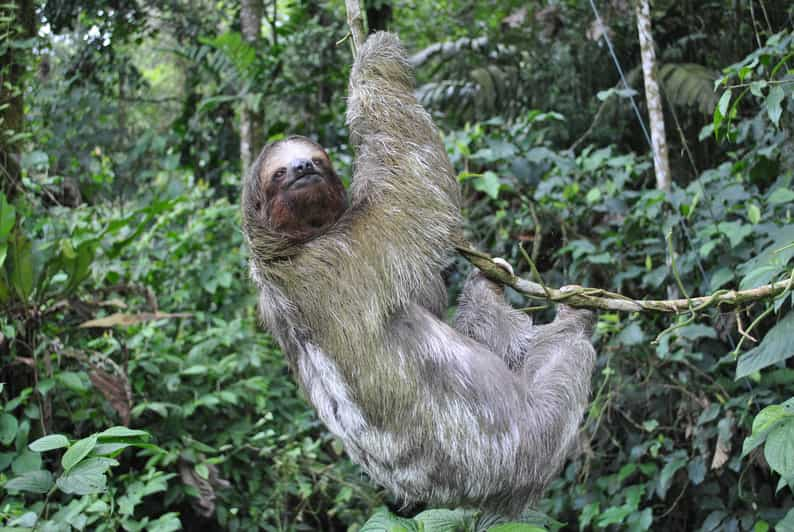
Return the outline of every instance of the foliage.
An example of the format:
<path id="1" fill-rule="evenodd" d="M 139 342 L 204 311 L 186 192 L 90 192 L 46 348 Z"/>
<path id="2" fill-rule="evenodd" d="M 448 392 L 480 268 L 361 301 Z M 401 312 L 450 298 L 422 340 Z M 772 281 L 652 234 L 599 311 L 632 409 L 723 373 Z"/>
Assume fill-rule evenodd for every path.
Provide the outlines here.
<path id="1" fill-rule="evenodd" d="M 509 522 L 499 516 L 460 509 L 453 510 L 441 509 L 432 509 L 421 512 L 411 519 L 404 518 L 397 516 L 385 509 L 380 509 L 361 527 L 360 532 L 378 532 L 386 530 L 393 532 L 493 532 L 543 532 L 547 530 L 558 530 L 563 524 L 537 512 L 528 511 L 517 520 Z"/>

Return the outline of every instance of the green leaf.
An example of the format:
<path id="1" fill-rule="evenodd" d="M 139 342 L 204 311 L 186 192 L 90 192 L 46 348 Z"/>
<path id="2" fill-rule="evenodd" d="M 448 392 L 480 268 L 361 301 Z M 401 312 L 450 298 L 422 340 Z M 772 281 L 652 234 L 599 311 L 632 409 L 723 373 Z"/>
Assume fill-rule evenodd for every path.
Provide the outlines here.
<path id="1" fill-rule="evenodd" d="M 715 134 L 719 131 L 720 126 L 727 115 L 732 93 L 733 92 L 729 89 L 723 93 L 718 102 L 717 107 L 715 111 L 713 122 Z"/>
<path id="2" fill-rule="evenodd" d="M 794 532 L 794 507 L 788 511 L 788 512 L 784 518 L 775 525 L 775 532 Z"/>
<path id="3" fill-rule="evenodd" d="M 656 487 L 656 491 L 660 498 L 664 499 L 676 472 L 687 465 L 688 459 L 685 452 L 681 451 L 675 453 L 670 461 L 665 465 L 660 473 Z"/>
<path id="4" fill-rule="evenodd" d="M 401 518 L 392 514 L 384 509 L 378 511 L 361 527 L 360 532 L 420 532 L 416 522 L 412 520 Z"/>
<path id="5" fill-rule="evenodd" d="M 4 489 L 37 493 L 47 493 L 52 486 L 53 482 L 51 472 L 44 470 L 29 472 L 14 478 L 5 483 Z"/>
<path id="6" fill-rule="evenodd" d="M 85 460 L 76 465 L 74 468 L 60 476 L 56 482 L 60 490 L 66 493 L 70 493 L 80 495 L 85 495 L 103 492 L 106 486 L 107 478 L 105 474 L 109 468 L 119 464 L 116 460 L 100 457 L 94 457 Z"/>
<path id="7" fill-rule="evenodd" d="M 590 205 L 597 203 L 601 200 L 601 191 L 597 188 L 593 188 L 586 194 L 585 201 Z"/>
<path id="8" fill-rule="evenodd" d="M 15 474 L 19 475 L 38 470 L 42 468 L 42 462 L 40 454 L 31 451 L 24 448 L 13 461 L 11 466 L 12 470 Z"/>
<path id="9" fill-rule="evenodd" d="M 794 355 L 794 343 L 790 340 L 794 334 L 794 313 L 789 313 L 766 334 L 759 345 L 740 356 L 737 365 L 735 379 L 737 380 L 772 365 L 785 360 Z"/>
<path id="10" fill-rule="evenodd" d="M 786 479 L 794 478 L 794 418 L 790 418 L 770 432 L 767 438 L 764 450 L 764 455 L 770 467 L 782 477 Z"/>
<path id="11" fill-rule="evenodd" d="M 7 239 L 14 224 L 16 211 L 14 206 L 8 203 L 4 193 L 0 192 L 0 242 L 5 242 Z M 2 265 L 2 261 L 0 261 L 0 265 Z"/>
<path id="12" fill-rule="evenodd" d="M 7 446 L 11 444 L 16 436 L 18 428 L 18 421 L 15 416 L 7 413 L 2 413 L 0 416 L 0 443 Z"/>
<path id="13" fill-rule="evenodd" d="M 547 532 L 546 528 L 536 526 L 524 523 L 505 523 L 489 527 L 486 531 L 491 532 Z M 426 530 L 434 530 L 436 529 L 428 528 Z M 463 529 L 455 529 L 458 530 L 465 530 Z"/>
<path id="14" fill-rule="evenodd" d="M 639 345 L 645 342 L 647 337 L 642 330 L 640 324 L 635 321 L 631 321 L 617 336 L 615 340 L 622 345 L 627 346 Z"/>
<path id="15" fill-rule="evenodd" d="M 60 434 L 52 434 L 40 438 L 29 444 L 29 449 L 35 452 L 43 452 L 70 446 L 68 438 Z"/>
<path id="16" fill-rule="evenodd" d="M 741 458 L 745 457 L 752 450 L 766 440 L 768 433 L 786 420 L 794 417 L 794 397 L 781 404 L 767 406 L 757 415 L 753 421 L 751 435 L 745 439 Z"/>
<path id="17" fill-rule="evenodd" d="M 767 112 L 770 119 L 775 126 L 779 126 L 779 120 L 782 113 L 782 107 L 781 105 L 784 98 L 784 93 L 783 89 L 779 84 L 771 89 L 765 103 L 766 103 Z"/>
<path id="18" fill-rule="evenodd" d="M 621 506 L 608 508 L 603 512 L 601 513 L 597 521 L 598 527 L 606 527 L 613 524 L 620 524 L 629 514 L 633 512 L 632 508 L 625 505 Z"/>
<path id="19" fill-rule="evenodd" d="M 465 530 L 469 518 L 471 517 L 472 513 L 461 509 L 452 510 L 444 509 L 430 509 L 422 512 L 414 517 L 414 520 L 424 525 L 424 530 L 428 531 L 431 530 L 441 532 L 456 532 L 460 530 Z"/>
<path id="20" fill-rule="evenodd" d="M 759 223 L 761 219 L 761 212 L 759 207 L 755 204 L 747 204 L 748 216 L 748 220 L 754 225 Z"/>
<path id="21" fill-rule="evenodd" d="M 597 515 L 599 515 L 600 511 L 600 506 L 598 502 L 593 502 L 585 506 L 580 514 L 579 519 L 579 529 L 582 530 L 586 529 Z"/>
<path id="22" fill-rule="evenodd" d="M 123 426 L 116 426 L 109 428 L 102 432 L 97 434 L 97 436 L 101 441 L 109 438 L 140 438 L 147 439 L 151 436 L 147 431 L 128 428 Z"/>
<path id="23" fill-rule="evenodd" d="M 33 291 L 34 280 L 32 244 L 28 238 L 16 231 L 15 235 L 11 241 L 10 251 L 11 269 L 9 275 L 9 279 L 19 298 L 25 302 Z"/>
<path id="24" fill-rule="evenodd" d="M 499 178 L 495 172 L 487 171 L 473 181 L 473 185 L 476 190 L 486 193 L 491 199 L 497 199 L 499 194 L 500 182 Z"/>
<path id="25" fill-rule="evenodd" d="M 98 437 L 95 434 L 75 442 L 64 454 L 61 461 L 63 469 L 68 472 L 71 469 L 90 453 L 96 445 Z"/>
<path id="26" fill-rule="evenodd" d="M 87 379 L 83 377 L 87 375 L 83 372 L 77 372 L 65 371 L 57 374 L 57 380 L 67 388 L 76 392 L 85 392 L 89 390 L 90 386 Z"/>
<path id="27" fill-rule="evenodd" d="M 794 199 L 794 191 L 787 188 L 779 187 L 772 192 L 767 199 L 767 202 L 772 205 L 779 204 L 784 204 L 791 203 Z"/>

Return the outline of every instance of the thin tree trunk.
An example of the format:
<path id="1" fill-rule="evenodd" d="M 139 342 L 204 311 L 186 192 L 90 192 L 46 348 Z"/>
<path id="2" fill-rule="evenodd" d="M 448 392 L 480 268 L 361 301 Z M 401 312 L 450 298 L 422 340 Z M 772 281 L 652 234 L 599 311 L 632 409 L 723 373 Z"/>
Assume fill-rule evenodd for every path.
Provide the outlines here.
<path id="1" fill-rule="evenodd" d="M 636 10 L 637 22 L 641 51 L 645 90 L 649 117 L 657 188 L 668 192 L 671 187 L 670 171 L 661 95 L 656 76 L 656 59 L 651 27 L 649 0 L 638 0 Z"/>
<path id="2" fill-rule="evenodd" d="M 656 77 L 657 69 L 654 43 L 651 28 L 651 21 L 649 0 L 637 0 L 636 9 L 637 23 L 641 52 L 645 91 L 650 124 L 650 129 L 657 189 L 667 192 L 671 190 L 671 178 L 663 112 L 660 90 Z M 668 299 L 676 299 L 680 296 L 677 284 L 671 283 L 667 286 Z M 666 259 L 669 270 L 673 268 L 673 256 L 669 253 Z"/>
<path id="3" fill-rule="evenodd" d="M 36 32 L 35 4 L 33 0 L 13 0 L 0 6 L 0 19 L 4 20 L 0 25 L 0 30 L 5 36 L 6 42 L 0 43 L 0 190 L 10 197 L 14 197 L 21 174 L 18 161 L 20 148 L 19 142 L 12 141 L 12 137 L 24 129 L 24 76 L 29 53 L 23 48 L 16 48 L 8 45 L 11 41 L 32 38 Z"/>
<path id="4" fill-rule="evenodd" d="M 253 109 L 244 101 L 241 108 L 240 143 L 242 173 L 246 173 L 256 157 L 264 142 L 264 114 L 261 108 Z M 243 37 L 247 42 L 257 48 L 260 44 L 263 7 L 262 0 L 242 0 L 241 9 L 241 26 Z"/>

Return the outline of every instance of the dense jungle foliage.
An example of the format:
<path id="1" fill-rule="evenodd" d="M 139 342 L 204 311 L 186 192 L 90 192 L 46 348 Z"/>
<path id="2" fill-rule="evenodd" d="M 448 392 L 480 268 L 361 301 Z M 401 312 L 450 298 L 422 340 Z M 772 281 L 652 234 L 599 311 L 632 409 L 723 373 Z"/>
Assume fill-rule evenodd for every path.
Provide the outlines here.
<path id="1" fill-rule="evenodd" d="M 344 125 L 345 91 L 351 58 L 344 3 L 339 0 L 0 0 L 0 524 L 6 530 L 547 530 L 794 531 L 794 317 L 791 285 L 776 297 L 673 315 L 600 312 L 594 340 L 599 354 L 592 399 L 575 455 L 524 523 L 506 524 L 474 510 L 434 509 L 403 519 L 384 509 L 392 502 L 349 461 L 301 396 L 274 342 L 259 328 L 240 227 L 241 117 L 256 116 L 263 141 L 299 132 L 327 145 L 340 175 L 349 176 L 352 158 Z M 651 11 L 673 180 L 671 191 L 657 190 L 649 145 L 632 102 L 648 124 L 634 5 L 630 0 L 577 1 L 366 0 L 369 27 L 395 30 L 414 56 L 420 97 L 441 128 L 464 192 L 468 239 L 484 251 L 507 258 L 523 277 L 534 277 L 522 247 L 550 287 L 574 283 L 649 299 L 705 295 L 792 279 L 794 263 L 794 7 L 785 0 L 655 0 Z M 262 7 L 258 41 L 246 40 L 240 20 L 254 3 Z M 446 272 L 452 304 L 468 265 L 458 258 Z M 511 292 L 516 307 L 539 305 Z M 621 84 L 610 45 L 630 87 Z"/>

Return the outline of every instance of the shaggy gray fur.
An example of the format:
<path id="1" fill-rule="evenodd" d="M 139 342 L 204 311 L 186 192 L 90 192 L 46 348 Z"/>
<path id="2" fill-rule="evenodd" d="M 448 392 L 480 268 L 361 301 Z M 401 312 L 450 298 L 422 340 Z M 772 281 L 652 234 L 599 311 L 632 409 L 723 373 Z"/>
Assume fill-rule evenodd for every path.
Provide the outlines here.
<path id="1" fill-rule="evenodd" d="M 306 394 L 329 429 L 342 440 L 349 455 L 377 481 L 406 502 L 418 501 L 436 505 L 475 505 L 514 515 L 540 494 L 560 468 L 573 441 L 588 398 L 595 354 L 589 340 L 593 316 L 588 312 L 562 308 L 553 324 L 533 326 L 529 317 L 508 307 L 500 289 L 475 272 L 467 279 L 454 329 L 439 319 L 445 296 L 439 273 L 450 251 L 452 237 L 460 230 L 459 188 L 436 127 L 414 97 L 414 82 L 404 49 L 394 35 L 380 32 L 370 37 L 360 50 L 351 73 L 347 118 L 357 155 L 349 209 L 330 230 L 304 243 L 274 233 L 252 207 L 258 185 L 257 174 L 264 152 L 248 177 L 243 192 L 244 230 L 252 252 L 251 275 L 260 292 L 260 307 L 264 324 L 279 341 Z"/>

